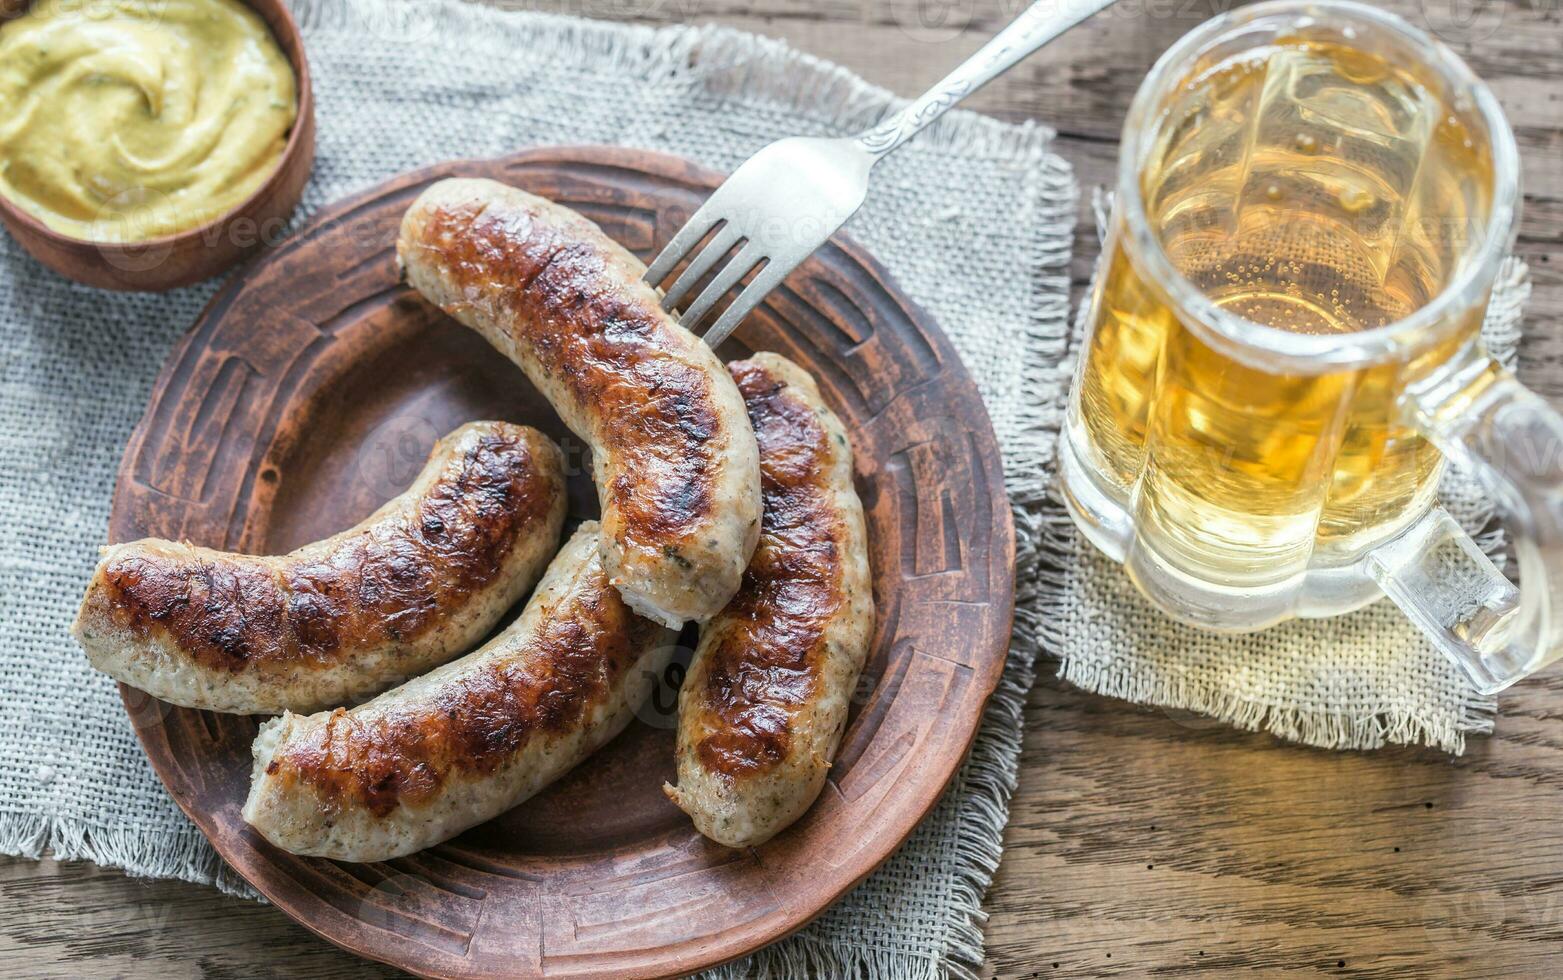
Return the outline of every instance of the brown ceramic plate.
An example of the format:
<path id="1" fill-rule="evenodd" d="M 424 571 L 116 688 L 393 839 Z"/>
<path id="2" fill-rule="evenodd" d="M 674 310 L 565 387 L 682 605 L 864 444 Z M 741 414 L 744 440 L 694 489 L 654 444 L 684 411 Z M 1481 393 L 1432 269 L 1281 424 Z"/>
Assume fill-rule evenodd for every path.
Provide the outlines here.
<path id="1" fill-rule="evenodd" d="M 162 291 L 215 277 L 281 234 L 300 199 L 314 160 L 315 126 L 312 83 L 301 35 L 284 0 L 244 0 L 265 21 L 294 70 L 298 103 L 296 119 L 276 171 L 256 191 L 230 211 L 205 224 L 171 235 L 123 245 L 92 241 L 60 233 L 0 195 L 0 221 L 29 254 L 59 274 L 90 286 L 123 291 Z M 0 22 L 20 16 L 31 6 L 31 0 L 0 0 Z"/>
<path id="2" fill-rule="evenodd" d="M 801 821 L 762 848 L 734 852 L 703 840 L 659 790 L 674 771 L 668 700 L 546 792 L 500 818 L 412 857 L 364 866 L 294 856 L 271 847 L 241 820 L 257 719 L 172 708 L 125 687 L 124 700 L 146 752 L 173 797 L 233 867 L 284 912 L 331 942 L 367 957 L 430 976 L 530 975 L 657 976 L 685 973 L 738 957 L 798 929 L 887 858 L 935 804 L 966 753 L 1006 656 L 1013 609 L 1013 533 L 994 436 L 978 394 L 947 339 L 860 247 L 839 237 L 792 274 L 720 352 L 729 359 L 751 350 L 777 350 L 811 370 L 851 433 L 868 523 L 878 620 L 872 651 L 837 762 L 821 799 Z M 400 177 L 323 212 L 288 242 L 259 258 L 219 292 L 165 368 L 121 466 L 109 532 L 114 540 L 156 535 L 249 552 L 282 552 L 349 526 L 409 483 L 436 436 L 466 420 L 495 417 L 529 423 L 563 438 L 563 426 L 515 367 L 398 283 L 393 266 L 393 237 L 404 208 L 427 183 L 449 175 L 492 176 L 576 208 L 645 259 L 653 255 L 719 181 L 718 175 L 665 155 L 609 147 L 536 150 L 496 161 L 451 163 Z M 572 517 L 593 516 L 596 496 L 584 475 L 571 477 Z"/>

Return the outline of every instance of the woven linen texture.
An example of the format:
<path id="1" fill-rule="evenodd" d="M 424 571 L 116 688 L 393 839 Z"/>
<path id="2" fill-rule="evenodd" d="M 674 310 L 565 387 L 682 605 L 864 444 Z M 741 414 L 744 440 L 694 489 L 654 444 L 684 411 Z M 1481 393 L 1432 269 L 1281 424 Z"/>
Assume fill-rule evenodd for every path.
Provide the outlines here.
<path id="1" fill-rule="evenodd" d="M 727 970 L 733 974 L 923 976 L 973 973 L 982 962 L 980 901 L 995 868 L 1019 751 L 1021 702 L 1033 676 L 1039 519 L 1057 390 L 1037 381 L 1062 357 L 1067 337 L 1067 267 L 1077 198 L 1068 166 L 1050 152 L 1052 133 L 956 112 L 878 168 L 870 198 L 849 229 L 950 335 L 986 400 L 1002 447 L 1019 526 L 1022 606 L 1014 649 L 978 741 L 943 802 L 891 861 L 807 930 Z M 215 287 L 214 283 L 159 296 L 114 294 L 71 285 L 31 260 L 8 238 L 0 238 L 0 339 L 7 367 L 0 381 L 0 654 L 0 851 L 92 860 L 140 875 L 182 878 L 247 892 L 167 797 L 136 744 L 112 683 L 92 671 L 66 632 L 105 532 L 116 466 L 161 364 Z M 644 28 L 486 9 L 446 0 L 295 1 L 317 87 L 318 157 L 299 217 L 395 174 L 451 158 L 496 156 L 535 145 L 609 143 L 669 151 L 726 171 L 773 138 L 795 134 L 848 134 L 879 119 L 894 100 L 852 75 L 772 41 L 724 30 Z"/>

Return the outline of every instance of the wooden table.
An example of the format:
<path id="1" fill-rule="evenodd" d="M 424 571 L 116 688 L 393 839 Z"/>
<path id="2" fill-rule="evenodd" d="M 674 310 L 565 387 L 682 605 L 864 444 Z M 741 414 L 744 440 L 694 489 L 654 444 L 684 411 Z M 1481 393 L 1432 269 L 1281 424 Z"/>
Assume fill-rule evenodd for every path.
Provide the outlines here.
<path id="1" fill-rule="evenodd" d="M 1462 759 L 1412 748 L 1357 754 L 1312 751 L 1201 721 L 1080 693 L 1046 676 L 1028 700 L 1025 752 L 1002 864 L 987 901 L 989 972 L 1002 977 L 1227 973 L 1243 970 L 1371 976 L 1546 976 L 1563 974 L 1563 670 L 1505 695 L 1495 736 L 1472 738 Z M 179 882 L 140 882 L 86 865 L 0 859 L 0 975 L 309 977 L 391 975 L 334 950 L 272 910 Z M 1474 0 L 1391 0 L 1380 4 L 1423 24 L 1431 20 L 1493 86 L 1514 124 L 1524 162 L 1525 212 L 1518 243 L 1536 282 L 1520 374 L 1533 386 L 1563 405 L 1563 186 L 1563 9 L 1557 0 Z M 653 21 L 709 21 L 778 36 L 906 95 L 919 91 L 1000 28 L 1020 0 L 625 0 L 620 4 L 522 1 L 524 7 Z M 1058 128 L 1057 150 L 1073 163 L 1083 187 L 1111 182 L 1121 118 L 1141 77 L 1166 45 L 1230 0 L 1125 0 L 975 96 L 972 107 L 1009 120 L 1038 119 Z M 1082 289 L 1097 248 L 1083 206 L 1076 239 L 1075 288 Z"/>

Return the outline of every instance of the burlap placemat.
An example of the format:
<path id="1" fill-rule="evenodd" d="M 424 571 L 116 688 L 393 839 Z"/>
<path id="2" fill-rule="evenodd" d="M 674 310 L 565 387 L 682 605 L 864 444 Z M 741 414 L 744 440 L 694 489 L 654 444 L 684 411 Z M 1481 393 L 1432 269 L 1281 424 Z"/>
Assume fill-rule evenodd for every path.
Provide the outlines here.
<path id="1" fill-rule="evenodd" d="M 1021 602 L 1013 653 L 970 759 L 940 805 L 889 863 L 809 928 L 728 971 L 895 977 L 970 973 L 982 962 L 980 901 L 998 860 L 1019 748 L 1021 701 L 1030 684 L 1040 609 L 1036 573 L 1046 460 L 1051 450 L 1053 407 L 1038 398 L 1037 380 L 1062 358 L 1067 336 L 1067 274 L 1076 195 L 1068 166 L 1050 152 L 1051 133 L 956 112 L 880 167 L 868 203 L 849 228 L 949 333 L 985 397 L 1001 445 L 1019 526 Z M 104 535 L 115 468 L 161 363 L 215 287 L 208 285 L 157 296 L 113 294 L 71 285 L 33 262 L 8 238 L 0 238 L 0 475 L 0 842 L 5 853 L 90 860 L 138 874 L 241 887 L 167 797 L 136 745 L 111 683 L 90 670 L 65 631 Z M 793 134 L 847 134 L 883 116 L 892 97 L 844 71 L 771 41 L 725 30 L 649 29 L 471 7 L 449 0 L 394 5 L 384 0 L 296 0 L 318 92 L 319 150 L 303 213 L 394 174 L 449 158 L 494 156 L 537 144 L 612 143 L 672 151 L 725 171 L 773 138 Z"/>

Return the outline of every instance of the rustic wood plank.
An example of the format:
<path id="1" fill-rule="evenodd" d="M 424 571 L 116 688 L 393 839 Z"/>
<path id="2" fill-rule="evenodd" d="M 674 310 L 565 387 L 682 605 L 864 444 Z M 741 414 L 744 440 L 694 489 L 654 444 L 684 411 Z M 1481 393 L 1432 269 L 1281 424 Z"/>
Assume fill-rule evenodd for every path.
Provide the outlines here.
<path id="1" fill-rule="evenodd" d="M 1395 749 L 1372 753 L 1333 753 L 1294 747 L 1178 713 L 1133 707 L 1080 693 L 1051 679 L 1038 686 L 1027 708 L 1026 762 L 1007 834 L 1006 855 L 988 902 L 990 966 L 997 975 L 1140 975 L 1242 970 L 1340 972 L 1356 976 L 1545 976 L 1563 954 L 1563 885 L 1550 826 L 1563 812 L 1563 734 L 1556 712 L 1563 681 L 1530 682 L 1505 701 L 1497 736 L 1475 739 L 1459 761 L 1429 750 Z"/>
<path id="2" fill-rule="evenodd" d="M 1411 748 L 1350 755 L 1298 748 L 1177 713 L 1131 707 L 1044 679 L 1028 701 L 1026 751 L 1002 864 L 988 899 L 989 973 L 1000 977 L 1292 973 L 1425 977 L 1552 976 L 1563 961 L 1563 868 L 1553 832 L 1563 814 L 1563 675 L 1521 684 L 1504 698 L 1496 734 L 1472 739 L 1463 759 Z M 87 866 L 0 859 L 0 973 L 42 976 L 387 976 L 315 939 L 275 911 L 179 882 L 140 882 Z M 1494 0 L 1479 7 L 1477 23 L 1494 29 L 1449 38 L 1495 89 L 1515 124 L 1524 160 L 1525 211 L 1518 244 L 1536 283 L 1521 376 L 1556 400 L 1563 395 L 1563 222 L 1563 24 L 1557 0 Z M 907 96 L 926 86 L 1019 9 L 1019 0 L 954 0 L 948 7 L 965 29 L 950 36 L 918 29 L 920 12 L 936 16 L 945 5 L 908 0 L 505 0 L 505 5 L 660 23 L 715 22 L 781 37 Z M 1124 0 L 1142 11 L 1114 10 L 974 96 L 971 107 L 1011 120 L 1035 118 L 1058 128 L 1058 147 L 1087 187 L 1112 181 L 1118 129 L 1132 92 L 1161 49 L 1228 0 Z M 1085 197 L 1077 237 L 1074 283 L 1083 287 L 1096 251 Z M 1378 4 L 1419 20 L 1450 4 L 1383 0 Z"/>
<path id="3" fill-rule="evenodd" d="M 184 882 L 138 880 L 82 862 L 31 861 L 0 858 L 0 976 L 73 979 L 85 977 L 234 978 L 259 978 L 394 977 L 403 974 L 353 957 L 318 939 L 269 906 L 220 894 L 212 889 Z"/>

